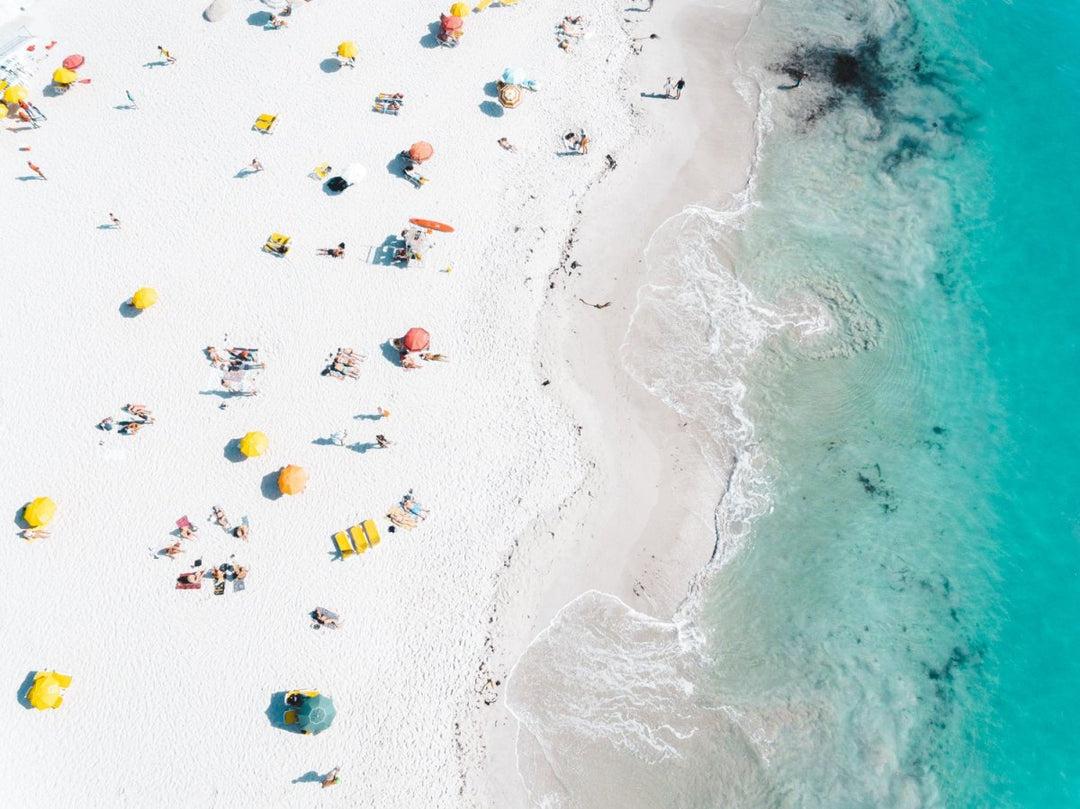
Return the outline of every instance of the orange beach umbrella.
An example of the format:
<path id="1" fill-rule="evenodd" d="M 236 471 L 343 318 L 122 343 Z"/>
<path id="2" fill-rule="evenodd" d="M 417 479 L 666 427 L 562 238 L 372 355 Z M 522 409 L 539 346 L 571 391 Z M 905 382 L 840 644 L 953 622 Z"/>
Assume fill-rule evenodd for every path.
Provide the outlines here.
<path id="1" fill-rule="evenodd" d="M 522 101 L 522 90 L 518 85 L 510 84 L 505 84 L 499 91 L 499 98 L 500 102 L 504 107 L 513 108 L 517 106 Z"/>
<path id="2" fill-rule="evenodd" d="M 422 351 L 428 348 L 430 344 L 430 336 L 428 332 L 421 328 L 415 327 L 408 330 L 402 339 L 402 343 L 407 351 L 412 352 Z"/>
<path id="3" fill-rule="evenodd" d="M 306 486 L 308 479 L 307 471 L 302 467 L 293 465 L 289 465 L 280 470 L 278 481 L 279 489 L 283 494 L 290 495 L 294 495 L 303 491 Z"/>
<path id="4" fill-rule="evenodd" d="M 463 21 L 460 17 L 454 16 L 447 16 L 443 15 L 440 19 L 441 24 L 444 31 L 451 32 L 461 29 L 463 26 Z"/>
<path id="5" fill-rule="evenodd" d="M 410 159 L 420 163 L 424 162 L 432 157 L 434 152 L 433 147 L 428 142 L 420 141 L 411 145 L 408 152 Z"/>

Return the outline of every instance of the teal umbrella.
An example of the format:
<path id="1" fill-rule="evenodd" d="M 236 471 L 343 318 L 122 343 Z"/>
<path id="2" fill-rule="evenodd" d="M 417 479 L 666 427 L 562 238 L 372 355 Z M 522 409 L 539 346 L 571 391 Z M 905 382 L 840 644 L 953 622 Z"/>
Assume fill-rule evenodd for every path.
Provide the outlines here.
<path id="1" fill-rule="evenodd" d="M 306 698 L 297 711 L 298 725 L 301 730 L 307 733 L 316 734 L 329 727 L 337 713 L 331 698 L 320 694 L 314 697 Z"/>

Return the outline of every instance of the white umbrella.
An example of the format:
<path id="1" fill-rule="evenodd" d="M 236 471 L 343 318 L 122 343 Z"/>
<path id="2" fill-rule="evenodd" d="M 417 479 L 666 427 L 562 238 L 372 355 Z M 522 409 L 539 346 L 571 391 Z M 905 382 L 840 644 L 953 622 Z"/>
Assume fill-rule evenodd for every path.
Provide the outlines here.
<path id="1" fill-rule="evenodd" d="M 275 11 L 283 11 L 289 4 L 289 0 L 262 0 L 262 4 Z"/>
<path id="2" fill-rule="evenodd" d="M 366 177 L 367 171 L 363 164 L 355 163 L 346 167 L 340 176 L 344 179 L 351 185 L 360 182 Z"/>

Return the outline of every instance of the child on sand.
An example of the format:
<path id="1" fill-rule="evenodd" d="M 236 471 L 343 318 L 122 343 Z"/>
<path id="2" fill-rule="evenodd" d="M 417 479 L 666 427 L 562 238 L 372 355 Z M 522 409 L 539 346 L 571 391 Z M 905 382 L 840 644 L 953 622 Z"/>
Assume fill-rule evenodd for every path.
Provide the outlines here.
<path id="1" fill-rule="evenodd" d="M 176 62 L 176 59 L 165 49 L 159 45 L 158 48 L 160 56 L 165 59 L 167 63 L 172 64 Z"/>

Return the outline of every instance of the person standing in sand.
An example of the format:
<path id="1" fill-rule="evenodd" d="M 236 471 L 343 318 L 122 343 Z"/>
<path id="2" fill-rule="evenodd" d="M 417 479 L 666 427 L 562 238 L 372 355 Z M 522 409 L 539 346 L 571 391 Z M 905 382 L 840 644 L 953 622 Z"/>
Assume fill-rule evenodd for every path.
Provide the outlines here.
<path id="1" fill-rule="evenodd" d="M 28 165 L 31 170 L 43 180 L 47 180 L 41 169 L 32 162 L 28 160 Z"/>
<path id="2" fill-rule="evenodd" d="M 130 105 L 131 109 L 138 109 L 137 105 L 133 97 L 132 93 L 128 90 L 126 90 L 125 93 Z"/>
<path id="3" fill-rule="evenodd" d="M 263 171 L 263 165 L 259 162 L 257 158 L 253 158 L 250 165 L 252 170 L 258 172 Z"/>
<path id="4" fill-rule="evenodd" d="M 108 215 L 111 223 L 114 228 L 119 229 L 121 228 L 121 224 L 118 218 L 114 214 L 110 212 Z"/>
<path id="5" fill-rule="evenodd" d="M 326 775 L 321 783 L 321 787 L 324 788 L 340 783 L 339 773 L 341 768 L 337 766 Z"/>
<path id="6" fill-rule="evenodd" d="M 160 56 L 169 64 L 174 64 L 177 60 L 173 57 L 172 57 L 168 50 L 159 45 L 158 48 Z"/>
<path id="7" fill-rule="evenodd" d="M 675 85 L 675 89 L 676 93 L 675 98 L 677 100 L 681 99 L 681 93 L 685 86 L 685 82 L 683 78 L 680 78 Z"/>
<path id="8" fill-rule="evenodd" d="M 664 94 L 666 98 L 671 98 L 673 93 L 674 85 L 674 81 L 672 77 L 668 76 L 665 83 L 664 88 Z"/>

